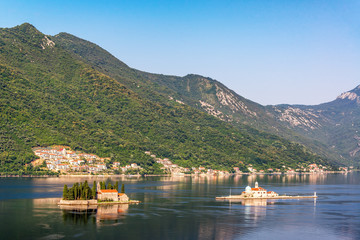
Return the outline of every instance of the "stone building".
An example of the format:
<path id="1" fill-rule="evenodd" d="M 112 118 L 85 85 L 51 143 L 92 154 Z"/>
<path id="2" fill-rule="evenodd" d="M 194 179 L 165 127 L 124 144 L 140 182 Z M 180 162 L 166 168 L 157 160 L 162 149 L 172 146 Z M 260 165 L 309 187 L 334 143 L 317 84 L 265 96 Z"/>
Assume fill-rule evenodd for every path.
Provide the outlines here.
<path id="1" fill-rule="evenodd" d="M 252 188 L 249 186 L 246 187 L 244 192 L 242 192 L 242 194 L 244 197 L 259 198 L 273 197 L 277 197 L 278 195 L 276 192 L 272 191 L 267 191 L 267 190 L 263 188 L 258 186 L 258 182 L 255 182 L 255 186 L 256 187 Z"/>
<path id="2" fill-rule="evenodd" d="M 103 201 L 125 202 L 128 202 L 129 200 L 128 196 L 124 193 L 117 193 L 119 192 L 115 189 L 101 189 L 100 184 L 99 182 L 97 185 L 97 199 Z"/>

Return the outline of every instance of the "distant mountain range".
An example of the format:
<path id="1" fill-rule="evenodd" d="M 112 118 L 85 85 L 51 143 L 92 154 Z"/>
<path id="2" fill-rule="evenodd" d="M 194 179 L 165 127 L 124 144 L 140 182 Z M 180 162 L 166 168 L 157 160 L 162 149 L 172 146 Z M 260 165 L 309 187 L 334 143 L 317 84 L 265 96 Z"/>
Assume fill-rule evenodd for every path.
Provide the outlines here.
<path id="1" fill-rule="evenodd" d="M 215 80 L 197 75 L 189 75 L 181 77 L 147 73 L 129 67 L 98 46 L 94 44 L 66 33 L 60 33 L 54 37 L 55 41 L 68 50 L 72 51 L 75 55 L 93 65 L 98 70 L 109 75 L 125 84 L 130 88 L 140 94 L 149 96 L 149 89 L 166 97 L 180 101 L 190 106 L 201 110 L 245 131 L 244 125 L 289 139 L 303 144 L 322 156 L 333 161 L 343 163 L 347 165 L 358 164 L 360 160 L 358 127 L 359 123 L 359 86 L 351 91 L 342 94 L 332 102 L 314 106 L 296 105 L 286 105 L 264 106 L 242 97 L 219 82 Z M 128 76 L 132 76 L 130 83 L 129 80 Z"/>
<path id="2" fill-rule="evenodd" d="M 44 35 L 31 25 L 26 23 L 16 27 L 0 29 L 0 161 L 0 172 L 18 171 L 35 158 L 31 150 L 32 147 L 59 144 L 69 145 L 73 148 L 96 154 L 102 157 L 110 157 L 115 161 L 128 163 L 135 162 L 147 169 L 151 173 L 159 172 L 159 166 L 143 152 L 150 151 L 161 157 L 167 157 L 181 166 L 202 166 L 228 170 L 237 167 L 244 170 L 249 163 L 260 169 L 279 168 L 284 165 L 295 168 L 300 165 L 310 163 L 327 164 L 348 163 L 359 160 L 356 130 L 357 97 L 356 90 L 343 94 L 333 102 L 316 106 L 263 106 L 240 96 L 216 80 L 196 75 L 181 77 L 147 73 L 131 68 L 97 45 L 66 33 L 61 33 L 55 36 Z"/>
<path id="3" fill-rule="evenodd" d="M 308 138 L 317 140 L 325 145 L 329 151 L 338 154 L 338 159 L 348 164 L 358 164 L 360 160 L 360 135 L 358 131 L 360 130 L 360 100 L 359 96 L 360 92 L 360 88 L 359 86 L 352 90 L 344 93 L 343 93 L 331 102 L 313 106 L 300 105 L 296 106 L 285 105 L 268 107 L 270 109 L 272 109 L 277 120 L 281 122 L 287 127 Z"/>

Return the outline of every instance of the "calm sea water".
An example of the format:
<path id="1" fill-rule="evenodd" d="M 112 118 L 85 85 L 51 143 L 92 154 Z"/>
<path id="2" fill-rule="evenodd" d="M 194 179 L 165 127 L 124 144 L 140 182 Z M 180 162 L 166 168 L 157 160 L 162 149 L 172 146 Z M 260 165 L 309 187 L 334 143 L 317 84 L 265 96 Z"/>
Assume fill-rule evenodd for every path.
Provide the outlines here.
<path id="1" fill-rule="evenodd" d="M 109 178 L 0 178 L 0 239 L 328 239 L 360 239 L 360 173 L 350 173 L 346 175 L 342 174 L 281 176 L 241 176 L 221 178 L 213 177 L 181 177 L 111 178 L 112 181 L 118 181 L 125 184 L 127 193 L 130 198 L 142 201 L 139 205 L 125 205 L 88 209 L 62 209 L 56 205 L 57 198 L 61 196 L 64 184 L 72 185 L 76 181 L 88 180 L 91 185 L 94 180 L 109 180 Z M 275 200 L 244 202 L 215 201 L 215 196 L 229 195 L 231 189 L 232 194 L 240 194 L 248 184 L 253 186 L 255 181 L 268 190 L 273 190 L 281 194 L 294 195 L 312 195 L 315 191 L 319 197 L 316 201 L 312 199 L 292 200 Z"/>

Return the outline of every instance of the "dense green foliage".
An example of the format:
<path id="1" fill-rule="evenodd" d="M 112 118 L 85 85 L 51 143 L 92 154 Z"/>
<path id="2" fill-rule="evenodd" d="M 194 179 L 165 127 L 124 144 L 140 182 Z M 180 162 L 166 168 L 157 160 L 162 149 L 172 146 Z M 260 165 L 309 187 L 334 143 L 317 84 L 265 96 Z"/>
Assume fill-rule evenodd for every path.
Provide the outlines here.
<path id="1" fill-rule="evenodd" d="M 107 186 L 105 181 L 103 181 L 99 183 L 100 185 L 100 189 L 114 189 L 118 191 L 119 185 L 118 181 L 117 180 L 113 186 L 112 183 L 109 181 L 108 183 L 107 181 Z"/>
<path id="2" fill-rule="evenodd" d="M 327 122 L 319 132 L 312 129 L 295 128 L 285 122 L 279 120 L 278 112 L 270 106 L 265 107 L 240 96 L 219 82 L 210 78 L 192 74 L 182 77 L 154 74 L 143 72 L 129 67 L 106 51 L 93 43 L 83 40 L 66 33 L 60 33 L 54 37 L 55 42 L 71 52 L 80 59 L 86 61 L 93 66 L 99 71 L 112 77 L 140 95 L 156 101 L 161 101 L 163 95 L 168 102 L 170 95 L 174 100 L 180 100 L 188 105 L 203 111 L 208 111 L 207 107 L 202 106 L 201 101 L 211 105 L 211 108 L 218 113 L 220 118 L 230 123 L 244 132 L 250 129 L 255 128 L 305 145 L 315 152 L 327 159 L 334 162 L 339 162 L 347 154 L 342 147 L 346 145 L 345 150 L 357 143 L 351 138 L 345 137 L 341 138 L 342 134 L 333 135 L 333 138 L 326 137 L 328 133 L 334 130 L 334 126 L 327 127 Z M 352 144 L 337 144 L 338 149 L 334 149 L 331 144 L 333 139 L 339 139 Z M 340 116 L 340 115 L 325 116 L 325 119 L 333 119 L 333 116 Z M 249 128 L 244 126 L 252 126 Z"/>
<path id="3" fill-rule="evenodd" d="M 85 200 L 96 199 L 96 194 L 94 195 L 92 190 L 89 186 L 87 180 L 86 182 L 86 179 L 84 183 L 76 183 L 70 188 L 67 187 L 67 185 L 64 185 L 63 192 L 63 199 L 66 200 Z M 96 184 L 96 182 L 93 183 Z"/>
<path id="4" fill-rule="evenodd" d="M 60 33 L 54 37 L 55 42 L 71 52 L 78 58 L 86 61 L 93 66 L 99 71 L 110 76 L 126 86 L 140 95 L 155 101 L 169 101 L 170 95 L 174 100 L 180 100 L 188 105 L 206 112 L 208 110 L 199 101 L 211 104 L 214 110 L 220 113 L 219 117 L 228 122 L 242 131 L 252 135 L 254 128 L 303 144 L 312 150 L 325 158 L 335 162 L 339 159 L 339 155 L 325 144 L 321 141 L 317 141 L 305 134 L 292 130 L 291 127 L 276 119 L 276 114 L 271 107 L 265 107 L 242 97 L 235 93 L 219 82 L 215 80 L 197 75 L 191 74 L 184 77 L 171 76 L 159 74 L 153 74 L 140 71 L 129 67 L 106 51 L 93 43 L 78 38 L 66 33 Z M 225 96 L 222 100 L 220 96 Z"/>
<path id="5" fill-rule="evenodd" d="M 95 69 L 57 44 L 54 46 L 45 44 L 45 36 L 28 23 L 14 28 L 0 30 L 0 172 L 19 171 L 28 163 L 36 158 L 30 148 L 38 146 L 46 146 L 55 144 L 68 145 L 73 149 L 96 154 L 102 157 L 111 157 L 112 161 L 118 161 L 122 163 L 136 163 L 145 169 L 148 174 L 159 172 L 159 165 L 143 151 L 150 151 L 160 157 L 167 158 L 184 167 L 199 166 L 228 170 L 236 166 L 240 167 L 250 163 L 260 168 L 279 167 L 285 164 L 294 167 L 299 163 L 325 163 L 321 158 L 311 153 L 302 146 L 262 132 L 246 127 L 246 131 L 242 131 L 232 126 L 189 106 L 177 103 L 152 90 L 139 92 L 134 92 L 118 81 Z M 127 83 L 131 82 L 135 75 L 123 76 Z"/>

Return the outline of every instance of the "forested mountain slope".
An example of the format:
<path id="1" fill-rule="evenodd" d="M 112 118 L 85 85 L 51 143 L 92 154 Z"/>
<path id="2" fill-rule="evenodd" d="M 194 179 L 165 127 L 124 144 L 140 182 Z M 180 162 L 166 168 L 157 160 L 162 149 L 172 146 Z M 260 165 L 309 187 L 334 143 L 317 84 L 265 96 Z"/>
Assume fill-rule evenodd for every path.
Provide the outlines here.
<path id="1" fill-rule="evenodd" d="M 146 89 L 136 92 L 106 74 L 99 71 L 87 61 L 83 61 L 65 49 L 51 37 L 43 34 L 29 24 L 23 24 L 17 27 L 0 29 L 0 150 L 1 172 L 8 172 L 23 169 L 25 164 L 36 158 L 31 151 L 32 147 L 59 144 L 69 145 L 74 149 L 98 154 L 103 157 L 111 157 L 113 161 L 119 161 L 124 163 L 135 162 L 146 168 L 150 174 L 159 170 L 153 159 L 143 153 L 148 150 L 162 157 L 166 157 L 183 166 L 202 166 L 228 170 L 236 166 L 241 168 L 250 163 L 263 169 L 270 167 L 278 167 L 284 164 L 294 167 L 302 163 L 314 163 L 327 164 L 324 160 L 300 145 L 292 143 L 276 136 L 245 127 L 248 131 L 241 131 L 231 125 L 190 106 L 171 100 L 162 93 L 149 89 L 150 95 Z M 138 81 L 137 74 L 123 77 L 125 82 L 130 83 Z M 154 88 L 162 87 L 154 85 Z"/>
<path id="2" fill-rule="evenodd" d="M 336 149 L 330 148 L 321 138 L 316 138 L 297 129 L 288 123 L 286 117 L 282 117 L 277 108 L 263 106 L 245 98 L 239 95 L 216 80 L 192 74 L 182 77 L 155 74 L 144 72 L 131 68 L 100 47 L 90 42 L 66 33 L 60 33 L 53 38 L 55 42 L 71 52 L 78 58 L 86 62 L 95 67 L 99 71 L 110 76 L 126 86 L 140 95 L 155 101 L 161 101 L 159 96 L 179 102 L 201 110 L 222 120 L 231 124 L 242 131 L 251 133 L 253 128 L 283 137 L 283 138 L 300 143 L 306 146 L 323 157 L 334 162 L 342 162 L 345 160 Z"/>

